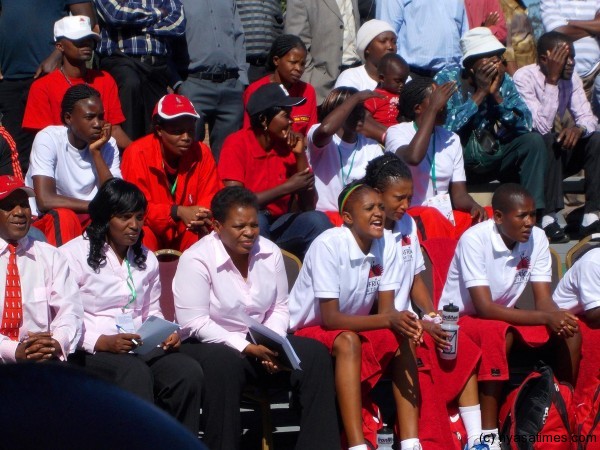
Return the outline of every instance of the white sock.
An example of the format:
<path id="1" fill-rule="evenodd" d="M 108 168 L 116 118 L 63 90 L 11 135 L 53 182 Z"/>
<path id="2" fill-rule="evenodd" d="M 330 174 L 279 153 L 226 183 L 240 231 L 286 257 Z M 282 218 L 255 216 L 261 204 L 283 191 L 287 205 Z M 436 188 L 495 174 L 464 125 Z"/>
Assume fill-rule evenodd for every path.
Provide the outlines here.
<path id="1" fill-rule="evenodd" d="M 467 432 L 468 440 L 468 448 L 472 447 L 475 443 L 476 440 L 480 438 L 482 433 L 481 420 L 481 415 L 480 404 L 471 406 L 459 407 L 459 413 L 462 419 L 464 425 Z"/>
<path id="2" fill-rule="evenodd" d="M 585 213 L 583 216 L 582 222 L 582 226 L 586 227 L 591 225 L 595 222 L 599 220 L 599 218 L 598 214 L 594 213 Z"/>
<path id="3" fill-rule="evenodd" d="M 549 213 L 551 214 L 544 215 L 542 218 L 541 222 L 542 228 L 544 228 L 549 225 L 557 221 L 558 218 L 556 213 Z"/>
<path id="4" fill-rule="evenodd" d="M 414 450 L 415 445 L 420 444 L 420 442 L 418 438 L 411 438 L 404 440 L 400 441 L 400 450 Z"/>
<path id="5" fill-rule="evenodd" d="M 368 448 L 366 444 L 360 444 L 349 448 L 348 450 L 368 450 Z"/>

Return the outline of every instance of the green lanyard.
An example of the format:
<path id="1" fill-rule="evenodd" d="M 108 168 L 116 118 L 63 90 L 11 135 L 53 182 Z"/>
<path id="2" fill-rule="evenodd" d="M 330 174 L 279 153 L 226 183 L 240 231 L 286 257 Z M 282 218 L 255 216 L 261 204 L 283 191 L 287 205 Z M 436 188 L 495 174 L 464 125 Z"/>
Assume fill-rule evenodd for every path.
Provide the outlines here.
<path id="1" fill-rule="evenodd" d="M 134 303 L 137 297 L 137 293 L 133 279 L 131 270 L 130 265 L 128 259 L 125 259 L 125 263 L 127 268 L 128 274 L 128 276 L 126 282 L 129 289 L 131 293 L 131 299 L 122 309 L 123 313 L 132 303 Z"/>
<path id="2" fill-rule="evenodd" d="M 174 196 L 175 194 L 176 189 L 178 180 L 178 176 L 177 178 L 176 176 L 175 181 L 171 187 L 170 190 L 171 195 Z"/>
<path id="3" fill-rule="evenodd" d="M 338 144 L 337 147 L 336 145 L 338 153 L 340 162 L 342 182 L 344 188 L 348 183 L 348 178 L 349 178 L 352 171 L 356 154 L 356 150 L 358 145 L 358 136 L 354 147 L 352 151 L 352 157 L 350 167 L 347 174 L 345 176 L 344 171 L 344 167 L 342 159 L 342 155 Z"/>
<path id="4" fill-rule="evenodd" d="M 438 194 L 436 178 L 436 166 L 435 162 L 436 146 L 436 138 L 435 127 L 432 136 L 432 145 L 433 155 L 431 158 L 428 151 L 426 155 L 428 160 L 431 164 L 431 176 L 432 184 L 434 195 Z M 416 123 L 417 122 L 413 122 L 414 131 L 418 131 L 418 127 Z"/>

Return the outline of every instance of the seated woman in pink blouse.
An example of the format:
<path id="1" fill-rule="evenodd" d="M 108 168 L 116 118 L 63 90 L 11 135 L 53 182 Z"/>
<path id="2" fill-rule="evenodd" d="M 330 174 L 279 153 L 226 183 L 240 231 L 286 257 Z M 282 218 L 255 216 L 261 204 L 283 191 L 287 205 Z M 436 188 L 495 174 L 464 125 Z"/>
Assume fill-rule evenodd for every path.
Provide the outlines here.
<path id="1" fill-rule="evenodd" d="M 162 317 L 159 301 L 161 290 L 157 258 L 142 245 L 143 225 L 147 202 L 142 192 L 134 185 L 121 179 L 113 178 L 104 183 L 89 205 L 90 223 L 84 235 L 70 241 L 59 248 L 68 259 L 72 275 L 78 285 L 83 308 L 83 334 L 77 350 L 68 361 L 82 366 L 86 371 L 115 384 L 164 409 L 176 418 L 194 434 L 198 433 L 198 416 L 202 386 L 202 370 L 196 362 L 175 350 L 180 346 L 179 335 L 172 333 L 161 346 L 142 356 L 130 352 L 142 341 L 137 331 L 145 320 L 152 316 Z"/>
<path id="2" fill-rule="evenodd" d="M 180 260 L 173 285 L 177 321 L 182 325 L 183 338 L 187 338 L 180 350 L 200 362 L 204 371 L 206 388 L 203 394 L 202 415 L 204 426 L 204 441 L 211 450 L 234 450 L 240 448 L 241 427 L 240 422 L 240 398 L 243 386 L 249 382 L 271 385 L 285 383 L 298 391 L 301 410 L 300 431 L 296 445 L 297 449 L 340 449 L 340 444 L 335 405 L 333 375 L 330 357 L 324 346 L 313 340 L 289 335 L 289 340 L 300 360 L 302 370 L 285 371 L 278 360 L 278 354 L 265 346 L 253 344 L 249 339 L 246 321 L 250 317 L 282 336 L 286 335 L 289 322 L 287 278 L 281 252 L 275 244 L 259 235 L 258 202 L 254 194 L 239 185 L 225 188 L 214 196 L 211 205 L 214 221 L 214 231 L 185 251 Z"/>

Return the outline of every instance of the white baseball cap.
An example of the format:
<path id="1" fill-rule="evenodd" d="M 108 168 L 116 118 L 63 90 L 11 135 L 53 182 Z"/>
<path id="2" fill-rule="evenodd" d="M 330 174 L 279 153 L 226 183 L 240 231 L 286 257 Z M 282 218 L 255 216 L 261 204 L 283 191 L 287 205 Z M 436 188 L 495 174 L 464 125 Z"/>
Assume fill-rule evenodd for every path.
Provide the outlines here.
<path id="1" fill-rule="evenodd" d="M 92 31 L 90 19 L 89 17 L 82 15 L 78 15 L 74 16 L 67 16 L 54 23 L 54 40 L 55 42 L 62 38 L 64 38 L 75 41 L 90 37 L 98 41 L 100 40 L 100 36 L 96 33 Z"/>

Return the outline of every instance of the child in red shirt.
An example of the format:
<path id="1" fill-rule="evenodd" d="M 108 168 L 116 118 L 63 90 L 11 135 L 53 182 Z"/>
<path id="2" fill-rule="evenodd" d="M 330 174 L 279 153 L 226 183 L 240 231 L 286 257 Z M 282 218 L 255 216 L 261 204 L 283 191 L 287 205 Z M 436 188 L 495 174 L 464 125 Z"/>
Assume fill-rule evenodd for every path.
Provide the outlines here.
<path id="1" fill-rule="evenodd" d="M 409 73 L 409 66 L 403 58 L 394 53 L 390 53 L 383 56 L 378 64 L 379 82 L 376 91 L 381 97 L 374 97 L 364 102 L 365 109 L 369 111 L 375 120 L 387 127 L 394 125 L 398 123 L 399 103 L 399 96 L 407 80 Z"/>

